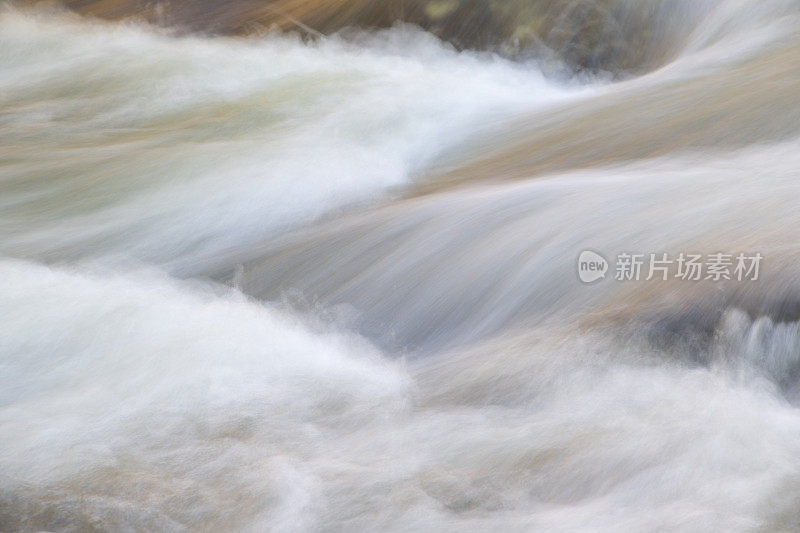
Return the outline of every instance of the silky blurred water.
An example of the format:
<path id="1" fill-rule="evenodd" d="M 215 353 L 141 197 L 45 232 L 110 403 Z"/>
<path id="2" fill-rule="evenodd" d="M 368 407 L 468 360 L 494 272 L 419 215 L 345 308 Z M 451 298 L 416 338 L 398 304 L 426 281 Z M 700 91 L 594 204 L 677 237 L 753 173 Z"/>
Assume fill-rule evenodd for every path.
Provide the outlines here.
<path id="1" fill-rule="evenodd" d="M 644 76 L 612 82 L 610 74 L 559 80 L 545 75 L 536 59 L 516 63 L 487 53 L 461 52 L 411 25 L 311 40 L 280 34 L 243 38 L 180 35 L 134 22 L 100 22 L 57 11 L 4 7 L 0 15 L 0 530 L 484 531 L 791 531 L 800 527 L 800 413 L 797 409 L 800 378 L 800 209 L 800 15 L 794 3 L 730 0 L 656 10 L 688 22 L 670 43 L 670 61 Z M 579 281 L 575 261 L 588 248 L 611 258 L 618 253 L 761 253 L 765 261 L 757 281 Z M 654 21 L 654 32 L 675 28 L 675 20 Z"/>

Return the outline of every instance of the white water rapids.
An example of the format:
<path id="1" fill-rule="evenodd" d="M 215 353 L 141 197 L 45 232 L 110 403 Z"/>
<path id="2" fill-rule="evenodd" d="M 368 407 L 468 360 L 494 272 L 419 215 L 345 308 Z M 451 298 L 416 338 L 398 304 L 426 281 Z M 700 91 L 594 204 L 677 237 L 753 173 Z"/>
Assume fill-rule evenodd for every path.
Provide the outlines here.
<path id="1" fill-rule="evenodd" d="M 547 79 L 535 62 L 516 63 L 487 54 L 457 51 L 411 25 L 307 41 L 291 34 L 241 38 L 182 35 L 132 22 L 97 22 L 58 11 L 2 6 L 0 13 L 0 531 L 798 531 L 800 523 L 800 11 L 789 1 L 727 0 L 676 4 L 687 25 L 671 62 L 655 72 L 625 81 Z M 585 285 L 576 277 L 576 258 L 586 248 L 603 252 L 760 252 L 765 258 L 761 279 L 748 282 L 614 281 Z"/>

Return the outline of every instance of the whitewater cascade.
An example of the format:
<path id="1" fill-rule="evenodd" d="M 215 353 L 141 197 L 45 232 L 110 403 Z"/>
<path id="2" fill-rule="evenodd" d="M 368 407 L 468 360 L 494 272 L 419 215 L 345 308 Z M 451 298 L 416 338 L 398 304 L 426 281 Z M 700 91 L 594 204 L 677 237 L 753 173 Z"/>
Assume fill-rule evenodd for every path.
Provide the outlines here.
<path id="1" fill-rule="evenodd" d="M 0 24 L 0 530 L 486 531 L 792 531 L 800 527 L 800 269 L 800 7 L 790 1 L 711 0 L 700 2 L 650 2 L 654 48 L 645 68 L 610 72 L 607 61 L 563 75 L 576 61 L 567 48 L 520 55 L 465 49 L 409 23 L 315 37 L 275 32 L 239 36 L 192 33 L 130 20 L 101 21 L 49 6 L 1 6 Z M 622 253 L 762 255 L 758 279 L 616 281 L 613 267 L 596 284 L 581 283 L 575 265 L 585 249 L 612 261 Z M 595 1 L 611 14 L 634 5 Z M 616 33 L 615 55 L 629 37 Z"/>

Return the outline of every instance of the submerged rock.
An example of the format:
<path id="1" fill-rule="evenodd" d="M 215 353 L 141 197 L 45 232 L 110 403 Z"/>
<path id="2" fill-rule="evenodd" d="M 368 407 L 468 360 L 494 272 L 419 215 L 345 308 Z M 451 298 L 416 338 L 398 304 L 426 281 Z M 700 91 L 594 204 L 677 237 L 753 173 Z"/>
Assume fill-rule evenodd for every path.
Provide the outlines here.
<path id="1" fill-rule="evenodd" d="M 536 57 L 561 65 L 572 71 L 607 72 L 617 75 L 641 73 L 657 67 L 669 58 L 675 46 L 666 35 L 674 37 L 680 22 L 680 2 L 616 0 L 337 0 L 330 1 L 286 0 L 191 0 L 176 0 L 166 3 L 155 3 L 148 0 L 65 0 L 65 6 L 82 14 L 108 19 L 139 17 L 156 24 L 212 33 L 242 35 L 277 28 L 309 35 L 331 34 L 348 27 L 383 28 L 400 21 L 416 24 L 458 48 L 489 51 L 514 59 Z"/>

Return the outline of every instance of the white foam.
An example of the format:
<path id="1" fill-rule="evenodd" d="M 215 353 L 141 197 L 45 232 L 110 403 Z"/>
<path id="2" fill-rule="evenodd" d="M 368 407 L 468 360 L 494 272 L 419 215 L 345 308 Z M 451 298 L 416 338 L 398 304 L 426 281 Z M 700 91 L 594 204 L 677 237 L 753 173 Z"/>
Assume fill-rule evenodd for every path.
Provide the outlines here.
<path id="1" fill-rule="evenodd" d="M 522 339 L 509 339 L 407 368 L 383 359 L 362 342 L 344 335 L 311 332 L 297 321 L 229 292 L 175 282 L 151 273 L 121 275 L 47 269 L 32 263 L 0 262 L 0 471 L 0 507 L 5 526 L 138 528 L 151 530 L 216 529 L 291 531 L 326 528 L 356 530 L 600 530 L 705 529 L 746 530 L 757 524 L 778 525 L 792 514 L 800 453 L 800 417 L 769 389 L 738 382 L 729 371 L 669 364 L 644 348 L 560 329 L 541 329 Z"/>
<path id="2" fill-rule="evenodd" d="M 107 275 L 52 270 L 29 263 L 2 261 L 0 265 L 0 368 L 0 427 L 0 470 L 6 475 L 40 483 L 54 482 L 116 463 L 115 454 L 126 449 L 141 450 L 160 443 L 221 438 L 226 433 L 270 431 L 268 427 L 252 427 L 256 418 L 259 424 L 291 425 L 302 432 L 304 423 L 359 419 L 366 404 L 380 405 L 396 403 L 406 387 L 402 368 L 387 361 L 361 341 L 345 335 L 311 332 L 295 319 L 248 300 L 234 292 L 220 294 L 219 288 L 176 284 L 157 274 Z"/>
<path id="3" fill-rule="evenodd" d="M 92 23 L 8 11 L 0 12 L 0 80 L 4 88 L 0 101 L 5 111 L 0 133 L 13 141 L 0 148 L 0 222 L 11 236 L 0 244 L 0 252 L 19 257 L 40 257 L 46 254 L 67 258 L 117 254 L 171 266 L 173 270 L 198 272 L 210 258 L 345 206 L 385 197 L 386 191 L 409 183 L 423 172 L 435 157 L 487 123 L 554 101 L 566 92 L 549 84 L 534 67 L 455 51 L 422 31 L 403 26 L 365 37 L 356 45 L 334 37 L 312 45 L 291 36 L 271 36 L 244 41 L 224 38 L 168 37 L 146 27 Z"/>

